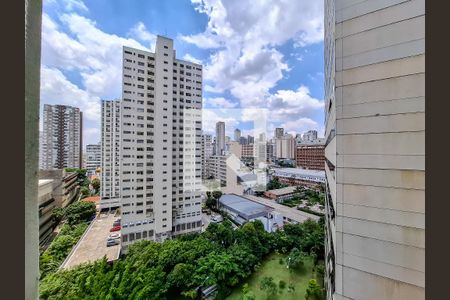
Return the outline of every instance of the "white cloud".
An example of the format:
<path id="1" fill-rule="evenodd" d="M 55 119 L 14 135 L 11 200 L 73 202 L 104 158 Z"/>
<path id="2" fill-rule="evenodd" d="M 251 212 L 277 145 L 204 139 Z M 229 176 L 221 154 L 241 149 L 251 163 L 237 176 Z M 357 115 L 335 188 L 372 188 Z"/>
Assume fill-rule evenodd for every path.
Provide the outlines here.
<path id="1" fill-rule="evenodd" d="M 320 128 L 319 124 L 315 121 L 309 118 L 299 118 L 299 119 L 282 123 L 280 127 L 283 127 L 285 131 L 295 136 L 296 133 L 303 133 L 309 130 L 319 130 Z"/>
<path id="2" fill-rule="evenodd" d="M 47 14 L 43 14 L 42 40 L 42 64 L 46 66 L 63 70 L 73 70 L 78 71 L 82 79 L 82 84 L 88 93 L 105 98 L 114 98 L 121 95 L 121 86 L 122 46 L 128 46 L 148 50 L 150 50 L 135 40 L 130 38 L 125 38 L 103 32 L 96 27 L 96 23 L 91 20 L 77 14 L 73 13 L 61 15 L 60 19 L 62 27 L 49 17 Z M 70 36 L 65 31 L 70 32 Z"/>
<path id="3" fill-rule="evenodd" d="M 208 86 L 208 90 L 216 92 L 230 91 L 232 95 L 239 99 L 243 107 L 251 106 L 256 107 L 263 105 L 270 89 L 274 87 L 283 76 L 283 71 L 289 71 L 288 65 L 283 62 L 283 56 L 275 47 L 283 44 L 289 40 L 293 40 L 296 46 L 306 46 L 323 40 L 323 1 L 286 1 L 216 0 L 191 0 L 196 10 L 207 15 L 210 19 L 204 32 L 199 34 L 184 36 L 180 39 L 202 48 L 217 48 L 204 70 L 204 80 L 211 82 Z"/>
<path id="4" fill-rule="evenodd" d="M 82 2 L 84 1 L 74 0 L 63 0 L 62 2 L 66 10 L 70 11 L 77 10 L 77 9 L 83 11 L 87 12 L 88 10 L 88 9 L 84 3 Z"/>
<path id="5" fill-rule="evenodd" d="M 210 134 L 215 135 L 216 123 L 220 121 L 225 122 L 225 135 L 232 137 L 235 129 L 239 123 L 238 118 L 232 115 L 234 110 L 207 109 L 202 109 L 202 128 L 203 132 Z"/>
<path id="6" fill-rule="evenodd" d="M 146 27 L 143 22 L 139 22 L 130 30 L 129 35 L 143 42 L 149 42 L 151 46 L 148 48 L 153 49 L 154 49 L 154 44 L 155 46 L 157 36 L 151 32 L 147 31 Z"/>
<path id="7" fill-rule="evenodd" d="M 42 66 L 41 71 L 41 100 L 43 103 L 56 104 L 61 104 L 73 106 L 80 108 L 83 113 L 83 115 L 86 119 L 100 122 L 100 98 L 92 95 L 69 81 L 59 69 Z"/>
<path id="8" fill-rule="evenodd" d="M 207 98 L 205 99 L 205 103 L 209 104 L 213 107 L 218 108 L 234 108 L 238 106 L 238 103 L 232 102 L 222 97 L 219 97 L 215 98 Z"/>
<path id="9" fill-rule="evenodd" d="M 202 60 L 198 59 L 194 57 L 188 53 L 184 55 L 182 59 L 184 60 L 198 64 L 202 64 Z"/>

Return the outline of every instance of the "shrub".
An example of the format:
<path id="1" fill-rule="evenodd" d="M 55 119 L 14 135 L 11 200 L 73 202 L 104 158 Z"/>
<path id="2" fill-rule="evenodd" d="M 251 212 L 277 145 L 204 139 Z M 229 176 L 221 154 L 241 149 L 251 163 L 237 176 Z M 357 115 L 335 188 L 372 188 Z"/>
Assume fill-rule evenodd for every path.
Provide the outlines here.
<path id="1" fill-rule="evenodd" d="M 282 280 L 280 280 L 279 283 L 279 287 L 280 289 L 284 289 L 286 286 L 286 282 Z"/>
<path id="2" fill-rule="evenodd" d="M 281 258 L 280 257 L 279 262 L 280 265 L 284 264 L 284 262 L 283 258 Z"/>

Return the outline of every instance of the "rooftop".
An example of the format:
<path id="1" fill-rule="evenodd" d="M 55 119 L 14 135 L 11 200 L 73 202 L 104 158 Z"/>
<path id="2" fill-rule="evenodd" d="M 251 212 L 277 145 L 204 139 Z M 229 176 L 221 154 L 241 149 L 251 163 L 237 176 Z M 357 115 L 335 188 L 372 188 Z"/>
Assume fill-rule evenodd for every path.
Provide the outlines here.
<path id="1" fill-rule="evenodd" d="M 100 201 L 100 196 L 90 196 L 92 197 L 88 197 L 81 199 L 81 201 L 88 202 L 92 202 L 96 204 L 98 204 Z"/>
<path id="2" fill-rule="evenodd" d="M 295 186 L 290 186 L 282 188 L 279 189 L 275 189 L 267 191 L 269 193 L 271 193 L 277 196 L 279 196 L 292 193 L 295 192 L 295 191 L 297 187 Z"/>
<path id="3" fill-rule="evenodd" d="M 266 215 L 269 212 L 273 210 L 273 208 L 247 199 L 234 194 L 227 194 L 222 196 L 219 200 L 220 203 L 236 213 L 242 217 L 248 220 L 257 217 Z"/>
<path id="4" fill-rule="evenodd" d="M 297 168 L 273 168 L 274 173 L 279 174 L 283 173 L 288 174 L 296 175 L 301 176 L 314 176 L 321 177 L 325 178 L 325 171 L 316 170 L 312 170 Z"/>

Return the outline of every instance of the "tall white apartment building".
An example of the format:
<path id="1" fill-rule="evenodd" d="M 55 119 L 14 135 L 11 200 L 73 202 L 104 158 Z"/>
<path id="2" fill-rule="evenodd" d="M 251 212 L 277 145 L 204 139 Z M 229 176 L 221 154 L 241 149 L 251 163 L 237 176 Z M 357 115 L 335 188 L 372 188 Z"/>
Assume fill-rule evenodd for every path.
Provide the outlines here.
<path id="1" fill-rule="evenodd" d="M 238 142 L 240 141 L 241 133 L 240 129 L 236 128 L 234 131 L 234 141 Z"/>
<path id="2" fill-rule="evenodd" d="M 224 155 L 225 149 L 225 123 L 223 122 L 217 122 L 216 125 L 216 151 L 215 155 Z"/>
<path id="3" fill-rule="evenodd" d="M 276 158 L 279 159 L 294 159 L 295 157 L 296 140 L 289 134 L 287 134 L 275 139 L 275 144 Z"/>
<path id="4" fill-rule="evenodd" d="M 202 151 L 201 155 L 202 161 L 202 178 L 205 179 L 209 177 L 208 168 L 207 169 L 208 163 L 207 165 L 208 160 L 213 154 L 213 145 L 212 136 L 208 134 L 202 134 Z"/>
<path id="5" fill-rule="evenodd" d="M 158 35 L 154 53 L 126 47 L 123 48 L 123 93 L 121 111 L 121 149 L 120 176 L 122 219 L 122 244 L 124 251 L 129 244 L 142 239 L 161 241 L 177 235 L 201 230 L 201 119 L 202 97 L 202 65 L 177 59 L 173 45 L 173 40 Z"/>
<path id="6" fill-rule="evenodd" d="M 106 209 L 120 207 L 121 201 L 121 196 L 120 167 L 120 162 L 121 158 L 120 154 L 121 136 L 121 100 L 101 100 L 101 173 L 100 209 Z"/>
<path id="7" fill-rule="evenodd" d="M 392 0 L 351 1 L 335 0 L 325 0 L 325 154 L 326 160 L 325 169 L 327 185 L 326 218 L 326 273 L 327 299 L 425 299 L 425 0 L 398 1 Z"/>
<path id="8" fill-rule="evenodd" d="M 88 176 L 96 174 L 96 170 L 101 167 L 101 144 L 99 143 L 97 144 L 90 144 L 86 145 L 86 150 L 85 154 L 86 158 L 85 167 L 87 171 Z"/>
<path id="9" fill-rule="evenodd" d="M 79 108 L 63 105 L 54 105 L 44 104 L 43 117 L 43 128 L 41 142 L 41 154 L 40 169 L 47 170 L 69 168 L 81 168 L 82 164 L 82 113 Z"/>
<path id="10" fill-rule="evenodd" d="M 284 134 L 284 128 L 275 128 L 274 134 L 274 138 L 281 138 Z"/>
<path id="11" fill-rule="evenodd" d="M 315 130 L 310 130 L 303 134 L 302 141 L 308 142 L 312 142 L 318 139 L 318 132 Z"/>

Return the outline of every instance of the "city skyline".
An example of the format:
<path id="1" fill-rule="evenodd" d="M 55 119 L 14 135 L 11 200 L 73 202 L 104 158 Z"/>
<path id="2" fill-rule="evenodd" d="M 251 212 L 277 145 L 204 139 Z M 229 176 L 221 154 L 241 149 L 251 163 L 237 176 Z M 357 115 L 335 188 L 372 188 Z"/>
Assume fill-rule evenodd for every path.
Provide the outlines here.
<path id="1" fill-rule="evenodd" d="M 217 109 L 236 108 L 243 109 L 248 116 L 253 113 L 252 108 L 266 108 L 272 111 L 268 131 L 281 125 L 288 132 L 315 129 L 323 133 L 323 24 L 323 3 L 303 3 L 301 10 L 284 11 L 283 18 L 276 16 L 274 21 L 289 29 L 284 33 L 274 31 L 264 17 L 271 8 L 264 4 L 254 5 L 260 13 L 256 19 L 242 11 L 239 17 L 248 21 L 248 28 L 239 28 L 235 5 L 229 2 L 211 4 L 207 1 L 200 5 L 195 1 L 178 1 L 179 9 L 171 11 L 166 4 L 152 1 L 138 4 L 132 1 L 127 8 L 130 14 L 117 16 L 114 21 L 107 17 L 110 10 L 122 10 L 124 3 L 107 3 L 88 1 L 49 1 L 44 3 L 43 12 L 41 86 L 41 111 L 43 104 L 64 104 L 78 106 L 84 113 L 83 146 L 94 144 L 100 140 L 101 99 L 118 99 L 121 95 L 121 56 L 122 46 L 128 46 L 144 50 L 153 50 L 157 34 L 173 38 L 178 57 L 194 62 L 202 62 L 204 67 L 203 131 L 214 134 L 216 121 L 225 121 L 230 129 L 239 126 L 243 136 L 251 135 L 252 122 L 217 114 Z M 229 11 L 230 15 L 223 20 L 210 12 L 211 7 L 222 12 Z M 219 25 L 226 30 L 215 35 L 211 34 L 213 24 Z M 304 13 L 305 22 L 294 22 L 298 16 L 297 11 Z M 251 40 L 241 39 L 246 32 L 250 33 Z M 226 135 L 232 137 L 234 133 L 227 131 Z M 276 4 L 281 9 L 286 9 L 282 4 Z M 177 18 L 177 24 L 168 20 Z M 212 120 L 214 126 L 209 126 L 208 120 Z M 143 7 L 138 10 L 128 7 Z M 169 19 L 163 16 L 169 13 Z M 255 32 L 249 28 L 258 28 Z M 265 65 L 272 68 L 261 68 Z"/>

